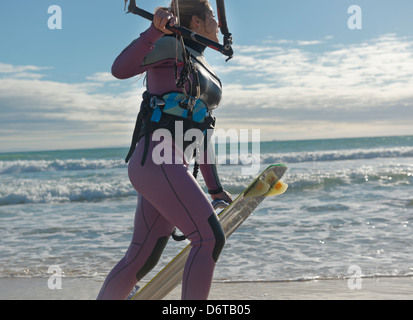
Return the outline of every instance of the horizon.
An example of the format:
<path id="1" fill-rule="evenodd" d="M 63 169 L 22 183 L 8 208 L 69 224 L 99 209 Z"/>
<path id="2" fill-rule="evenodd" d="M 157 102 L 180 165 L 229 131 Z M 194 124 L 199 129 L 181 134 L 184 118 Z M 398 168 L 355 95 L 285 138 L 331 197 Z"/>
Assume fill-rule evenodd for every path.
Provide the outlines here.
<path id="1" fill-rule="evenodd" d="M 396 138 L 406 138 L 413 137 L 413 135 L 387 135 L 385 136 L 373 136 L 351 137 L 325 138 L 308 139 L 288 140 L 269 140 L 259 141 L 261 145 L 263 143 L 281 142 L 285 143 L 292 142 L 309 142 L 341 140 L 350 140 L 371 139 Z M 41 153 L 56 152 L 77 151 L 94 150 L 117 149 L 124 149 L 127 151 L 131 146 L 126 145 L 124 146 L 113 146 L 101 147 L 79 148 L 57 149 L 51 149 L 29 150 L 24 150 L 0 151 L 0 155 L 14 154 L 25 153 Z M 225 142 L 226 146 L 232 142 Z M 215 145 L 219 145 L 221 143 L 216 142 Z M 247 143 L 255 143 L 250 141 Z M 339 148 L 336 150 L 340 150 Z"/>

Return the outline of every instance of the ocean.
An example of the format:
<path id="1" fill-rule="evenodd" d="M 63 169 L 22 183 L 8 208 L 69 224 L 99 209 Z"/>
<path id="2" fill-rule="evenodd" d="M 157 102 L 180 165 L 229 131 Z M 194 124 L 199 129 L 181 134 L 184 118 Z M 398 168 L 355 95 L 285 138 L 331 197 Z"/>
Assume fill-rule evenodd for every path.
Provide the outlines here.
<path id="1" fill-rule="evenodd" d="M 267 198 L 256 211 L 228 240 L 217 265 L 214 277 L 215 281 L 285 281 L 348 278 L 355 275 L 365 277 L 407 277 L 413 274 L 413 136 L 396 137 L 356 138 L 342 139 L 262 142 L 260 148 L 260 165 L 262 169 L 271 164 L 284 163 L 290 168 L 283 179 L 290 187 L 282 196 Z M 123 160 L 127 152 L 126 148 L 0 153 L 0 258 L 0 277 L 49 277 L 49 267 L 58 266 L 66 277 L 83 277 L 103 279 L 126 251 L 133 232 L 133 221 L 137 198 L 127 176 L 127 167 Z M 236 197 L 255 177 L 242 175 L 242 164 L 220 164 L 218 168 L 223 186 Z M 145 279 L 150 278 L 186 245 L 171 239 L 158 265 Z M 197 180 L 206 191 L 201 174 Z"/>

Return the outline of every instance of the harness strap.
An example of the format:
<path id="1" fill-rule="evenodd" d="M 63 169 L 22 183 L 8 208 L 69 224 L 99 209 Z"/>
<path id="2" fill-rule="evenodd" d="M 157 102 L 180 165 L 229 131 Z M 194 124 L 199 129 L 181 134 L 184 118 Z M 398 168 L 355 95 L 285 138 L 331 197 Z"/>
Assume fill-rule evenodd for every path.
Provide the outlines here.
<path id="1" fill-rule="evenodd" d="M 219 25 L 221 32 L 224 36 L 224 42 L 223 40 L 224 49 L 230 51 L 232 51 L 232 46 L 233 42 L 232 35 L 229 30 L 227 23 L 226 13 L 224 0 L 216 0 L 217 9 L 218 15 Z M 231 60 L 232 55 L 227 59 L 227 62 L 230 58 Z"/>
<path id="2" fill-rule="evenodd" d="M 150 95 L 146 92 L 145 91 L 142 95 L 143 100 L 141 104 L 139 113 L 138 113 L 135 125 L 134 132 L 133 132 L 131 145 L 128 153 L 125 159 L 125 162 L 128 163 L 135 149 L 138 142 L 142 125 L 143 122 L 147 115 L 148 108 L 145 105 L 149 103 Z"/>
<path id="3" fill-rule="evenodd" d="M 141 165 L 144 165 L 149 150 L 150 134 L 159 128 L 166 128 L 172 133 L 175 125 L 175 121 L 185 120 L 185 118 L 161 112 L 164 106 L 162 104 L 164 100 L 160 96 L 152 95 L 145 91 L 142 96 L 143 100 L 141 104 L 140 111 L 137 117 L 133 134 L 130 149 L 124 162 L 128 163 L 133 153 L 140 138 L 144 136 L 144 141 L 145 145 Z M 215 118 L 209 115 L 202 123 L 192 121 L 192 115 L 189 109 L 188 112 L 189 117 L 186 118 L 186 130 L 193 128 L 199 129 L 203 132 L 210 128 L 214 128 L 215 122 Z M 161 118 L 173 120 L 168 122 L 168 124 L 162 123 Z M 196 176 L 198 169 L 197 164 L 194 169 L 194 176 Z M 144 130 L 142 130 L 142 126 L 144 126 Z M 155 101 L 160 101 L 159 103 Z"/>

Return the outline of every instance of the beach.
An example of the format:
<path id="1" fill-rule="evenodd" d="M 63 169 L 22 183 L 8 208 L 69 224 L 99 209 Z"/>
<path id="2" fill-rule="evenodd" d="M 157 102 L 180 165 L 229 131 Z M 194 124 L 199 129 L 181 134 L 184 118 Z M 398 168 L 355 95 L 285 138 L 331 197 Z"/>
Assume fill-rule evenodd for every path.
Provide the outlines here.
<path id="1" fill-rule="evenodd" d="M 213 282 L 210 294 L 209 300 L 413 300 L 413 277 L 382 277 L 380 278 L 361 278 L 361 289 L 350 289 L 346 279 L 334 280 L 293 281 L 267 282 Z M 103 281 L 87 278 L 62 278 L 62 289 L 49 290 L 47 283 L 48 278 L 2 278 L 0 282 L 0 299 L 5 300 L 95 300 Z M 180 300 L 180 287 L 178 287 L 167 296 L 165 300 Z"/>
<path id="2" fill-rule="evenodd" d="M 227 241 L 216 266 L 210 300 L 289 299 L 412 299 L 413 289 L 413 193 L 413 136 L 302 141 L 283 141 L 261 142 L 260 153 L 261 171 L 271 164 L 284 163 L 289 167 L 282 180 L 290 186 L 284 195 L 267 198 Z M 0 286 L 0 298 L 7 299 L 95 299 L 106 276 L 126 252 L 132 236 L 134 215 L 137 203 L 136 193 L 127 177 L 127 167 L 123 160 L 127 148 L 47 151 L 0 154 Z M 223 185 L 235 198 L 255 179 L 255 175 L 243 175 L 244 164 L 228 163 L 217 166 Z M 158 264 L 142 281 L 149 281 L 186 246 L 186 242 L 177 242 L 170 239 Z M 62 274 L 62 289 L 49 290 L 46 281 L 55 267 Z M 362 289 L 349 289 L 348 279 L 355 276 L 362 278 Z M 181 292 L 177 288 L 167 299 L 179 299 Z M 198 181 L 206 193 L 205 183 L 200 174 Z"/>

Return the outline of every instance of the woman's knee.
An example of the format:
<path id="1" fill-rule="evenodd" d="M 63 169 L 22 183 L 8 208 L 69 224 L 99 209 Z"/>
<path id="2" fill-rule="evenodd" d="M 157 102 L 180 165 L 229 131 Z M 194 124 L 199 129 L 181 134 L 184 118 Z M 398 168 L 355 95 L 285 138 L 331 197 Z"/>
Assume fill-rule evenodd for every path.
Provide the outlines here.
<path id="1" fill-rule="evenodd" d="M 215 244 L 213 249 L 212 256 L 214 261 L 217 262 L 223 248 L 225 244 L 226 238 L 224 232 L 220 223 L 216 215 L 212 214 L 208 219 L 209 226 L 210 226 L 213 232 L 215 240 Z"/>
<path id="2" fill-rule="evenodd" d="M 185 236 L 190 241 L 192 246 L 201 247 L 205 253 L 211 254 L 214 261 L 216 263 L 225 244 L 226 237 L 223 231 L 220 223 L 216 215 L 214 213 L 200 226 L 199 224 L 197 230 Z"/>

